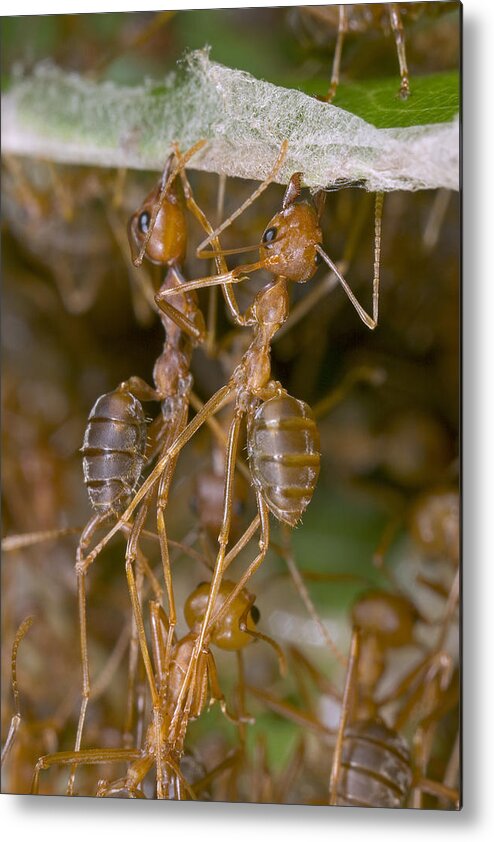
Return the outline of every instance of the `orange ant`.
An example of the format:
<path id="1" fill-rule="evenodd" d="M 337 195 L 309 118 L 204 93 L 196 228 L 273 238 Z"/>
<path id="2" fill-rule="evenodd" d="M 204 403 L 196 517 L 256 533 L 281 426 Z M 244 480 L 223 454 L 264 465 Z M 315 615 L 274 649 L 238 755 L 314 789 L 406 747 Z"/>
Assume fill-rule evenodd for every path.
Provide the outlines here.
<path id="1" fill-rule="evenodd" d="M 279 383 L 270 378 L 270 342 L 289 315 L 288 282 L 304 283 L 313 278 L 321 256 L 335 273 L 363 321 L 371 329 L 376 328 L 378 317 L 379 272 L 382 194 L 376 196 L 373 298 L 373 316 L 369 316 L 356 299 L 345 280 L 321 246 L 322 236 L 320 227 L 321 201 L 315 205 L 296 201 L 301 192 L 302 175 L 296 172 L 290 180 L 283 199 L 281 211 L 272 218 L 260 240 L 258 261 L 224 272 L 163 291 L 163 300 L 172 295 L 213 285 L 221 285 L 231 315 L 238 326 L 252 326 L 254 333 L 251 343 L 227 384 L 216 392 L 177 437 L 158 462 L 115 525 L 89 554 L 77 564 L 78 575 L 83 575 L 112 535 L 127 524 L 132 514 L 200 426 L 234 398 L 235 407 L 228 437 L 223 517 L 210 598 L 178 707 L 184 703 L 187 686 L 194 672 L 223 575 L 232 514 L 232 489 L 241 424 L 246 416 L 251 476 L 255 488 L 258 515 L 233 550 L 238 553 L 260 525 L 259 552 L 237 585 L 237 594 L 261 564 L 269 547 L 269 510 L 278 519 L 294 527 L 312 498 L 319 469 L 318 434 L 310 408 L 304 403 L 289 396 Z M 287 146 L 285 141 L 271 173 L 243 205 L 201 243 L 197 251 L 198 256 L 219 258 L 228 252 L 220 251 L 216 246 L 218 236 L 274 179 L 286 154 Z M 240 314 L 232 285 L 257 269 L 266 269 L 274 279 L 259 292 L 245 315 Z M 155 208 L 149 222 L 149 226 L 140 254 L 144 253 L 158 214 Z M 215 250 L 209 252 L 202 249 L 211 242 Z"/>
<path id="2" fill-rule="evenodd" d="M 412 792 L 423 791 L 445 799 L 457 807 L 459 799 L 458 791 L 442 783 L 430 780 L 423 776 L 420 769 L 416 769 L 406 742 L 399 733 L 386 725 L 378 716 L 352 721 L 352 712 L 357 701 L 359 661 L 362 656 L 360 630 L 355 628 L 352 636 L 338 732 L 333 757 L 329 790 L 329 803 L 333 805 L 380 807 L 405 807 Z M 433 720 L 443 714 L 440 701 L 426 719 Z"/>
<path id="3" fill-rule="evenodd" d="M 124 382 L 114 391 L 98 399 L 90 415 L 82 449 L 84 474 L 90 498 L 96 513 L 82 532 L 77 551 L 76 567 L 78 583 L 83 681 L 82 701 L 75 746 L 76 752 L 80 749 L 83 727 L 90 691 L 86 627 L 85 563 L 84 554 L 96 530 L 110 517 L 118 517 L 131 500 L 145 463 L 151 461 L 157 453 L 167 453 L 172 443 L 186 426 L 192 381 L 190 363 L 193 347 L 205 338 L 205 324 L 194 293 L 184 289 L 185 281 L 181 271 L 187 245 L 187 225 L 185 211 L 186 206 L 209 233 L 213 230 L 194 200 L 184 169 L 187 162 L 205 143 L 200 140 L 182 156 L 176 145 L 165 166 L 160 181 L 129 221 L 128 232 L 135 263 L 140 265 L 145 255 L 151 262 L 167 268 L 167 273 L 155 297 L 166 335 L 163 349 L 154 366 L 154 388 L 135 376 Z M 133 565 L 137 559 L 142 567 L 145 563 L 138 546 L 154 488 L 150 489 L 143 499 L 133 524 L 118 526 L 127 533 L 126 572 L 138 637 L 148 677 L 151 670 Z M 169 636 L 167 650 L 169 656 L 176 615 L 164 514 L 177 457 L 161 472 L 157 499 L 157 524 L 163 571 L 169 606 Z M 140 400 L 161 402 L 161 413 L 148 429 Z M 166 301 L 165 292 L 174 288 L 180 296 L 175 306 Z M 161 598 L 161 588 L 152 578 L 157 599 Z M 69 780 L 68 793 L 73 789 L 73 774 Z M 222 258 L 217 259 L 218 270 L 223 268 Z"/>
<path id="4" fill-rule="evenodd" d="M 185 778 L 180 766 L 187 722 L 199 716 L 207 704 L 219 701 L 224 713 L 231 718 L 218 682 L 215 663 L 210 644 L 229 651 L 240 651 L 254 640 L 260 639 L 272 645 L 284 666 L 283 656 L 276 643 L 255 628 L 260 616 L 254 604 L 255 597 L 244 589 L 238 591 L 234 582 L 224 580 L 218 594 L 216 606 L 221 617 L 210 628 L 203 645 L 185 719 L 179 733 L 172 736 L 170 727 L 203 616 L 208 601 L 209 586 L 206 582 L 198 586 L 187 599 L 184 612 L 190 631 L 172 645 L 171 657 L 167 656 L 166 649 L 169 632 L 169 621 L 159 603 L 155 601 L 150 602 L 151 634 L 154 669 L 151 675 L 152 696 L 158 699 L 158 715 L 153 709 L 153 720 L 148 727 L 142 749 L 122 749 L 102 748 L 56 753 L 39 758 L 33 778 L 32 793 L 38 793 L 40 772 L 56 765 L 74 766 L 104 763 L 128 763 L 128 768 L 124 777 L 110 782 L 100 781 L 97 793 L 100 797 L 144 798 L 143 783 L 152 766 L 156 766 L 157 798 L 196 798 L 194 790 Z M 226 768 L 236 760 L 233 754 L 220 768 Z M 236 596 L 230 599 L 235 590 Z"/>

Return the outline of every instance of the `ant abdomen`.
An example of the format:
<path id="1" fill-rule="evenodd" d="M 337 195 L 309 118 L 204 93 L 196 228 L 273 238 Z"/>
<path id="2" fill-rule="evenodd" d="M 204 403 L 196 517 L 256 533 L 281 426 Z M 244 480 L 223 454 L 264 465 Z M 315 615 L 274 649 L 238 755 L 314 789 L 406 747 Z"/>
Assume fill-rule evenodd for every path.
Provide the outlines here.
<path id="1" fill-rule="evenodd" d="M 141 403 L 126 389 L 119 388 L 102 396 L 97 400 L 90 413 L 82 447 L 84 479 L 92 507 L 101 514 L 112 511 L 117 514 L 124 510 L 139 480 L 143 468 L 147 431 L 146 421 Z"/>
<path id="2" fill-rule="evenodd" d="M 337 789 L 337 804 L 341 806 L 353 806 L 399 808 L 404 806 L 412 783 L 412 773 L 409 750 L 405 740 L 397 733 L 389 728 L 378 718 L 355 723 L 345 730 L 343 741 L 340 770 Z"/>
<path id="3" fill-rule="evenodd" d="M 276 518 L 292 526 L 298 522 L 310 502 L 318 479 L 320 464 L 319 435 L 312 411 L 307 404 L 285 393 L 263 402 L 256 411 L 248 432 L 248 449 L 251 472 L 254 483 L 261 493 L 267 505 Z"/>

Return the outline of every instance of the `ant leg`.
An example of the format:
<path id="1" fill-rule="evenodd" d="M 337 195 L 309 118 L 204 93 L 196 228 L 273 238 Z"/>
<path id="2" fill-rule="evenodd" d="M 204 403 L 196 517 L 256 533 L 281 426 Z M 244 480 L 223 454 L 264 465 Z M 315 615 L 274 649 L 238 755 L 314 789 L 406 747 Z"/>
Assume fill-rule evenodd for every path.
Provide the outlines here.
<path id="1" fill-rule="evenodd" d="M 136 750 L 117 749 L 109 748 L 102 749 L 96 748 L 76 752 L 72 751 L 58 752 L 53 754 L 45 755 L 39 758 L 36 764 L 31 787 L 31 794 L 39 794 L 39 778 L 40 772 L 49 768 L 55 765 L 68 765 L 73 766 L 104 763 L 122 762 L 126 763 L 134 761 L 141 756 L 141 752 Z"/>
<path id="2" fill-rule="evenodd" d="M 183 289 L 178 288 L 162 290 L 155 295 L 155 302 L 162 313 L 174 321 L 182 331 L 188 335 L 198 344 L 202 342 L 205 337 L 205 333 L 203 329 L 192 323 L 189 319 L 166 300 L 166 296 L 174 293 L 181 294 Z M 187 288 L 185 291 L 189 291 L 190 287 L 188 282 L 184 282 L 183 286 Z"/>
<path id="3" fill-rule="evenodd" d="M 11 663 L 11 683 L 14 701 L 14 711 L 5 743 L 1 753 L 1 763 L 2 767 L 10 752 L 21 722 L 21 717 L 17 676 L 17 654 L 19 646 L 23 638 L 33 623 L 34 618 L 29 615 L 20 625 L 16 633 L 12 648 Z"/>
<path id="4" fill-rule="evenodd" d="M 226 448 L 227 442 L 228 440 L 227 433 L 223 427 L 214 416 L 210 416 L 206 421 L 208 426 L 220 445 Z M 238 456 L 236 467 L 249 483 L 250 485 L 251 477 L 250 471 L 246 463 L 242 458 Z M 202 402 L 194 392 L 190 392 L 189 397 L 189 403 L 197 413 L 204 405 Z"/>
<path id="5" fill-rule="evenodd" d="M 392 700 L 397 699 L 405 692 L 410 689 L 410 694 L 406 701 L 399 710 L 394 719 L 393 727 L 398 731 L 402 731 L 414 712 L 431 703 L 431 694 L 435 700 L 437 692 L 444 692 L 444 686 L 449 682 L 452 666 L 450 656 L 443 652 L 434 652 L 433 654 L 425 658 L 399 685 L 394 692 L 390 694 Z"/>
<path id="6" fill-rule="evenodd" d="M 241 631 L 249 635 L 255 640 L 262 640 L 273 648 L 278 659 L 280 674 L 285 677 L 287 671 L 286 658 L 279 644 L 273 639 L 267 635 L 252 629 L 247 626 L 247 619 L 252 606 L 253 605 L 249 605 L 239 620 L 239 627 Z M 239 649 L 237 654 L 241 654 Z"/>
<path id="7" fill-rule="evenodd" d="M 314 247 L 335 274 L 360 317 L 369 329 L 374 330 L 378 323 L 378 317 L 380 270 L 381 234 L 381 228 L 383 204 L 383 192 L 375 193 L 375 220 L 374 243 L 374 270 L 372 304 L 372 316 L 371 318 L 360 304 L 350 288 L 347 282 L 341 274 L 335 264 L 318 244 Z"/>
<path id="8" fill-rule="evenodd" d="M 398 3 L 389 3 L 389 13 L 390 21 L 394 36 L 398 57 L 401 80 L 401 84 L 399 92 L 400 99 L 406 100 L 410 95 L 409 78 L 405 49 L 405 43 L 404 30 Z"/>
<path id="9" fill-rule="evenodd" d="M 137 542 L 140 534 L 148 511 L 146 500 L 139 510 L 134 522 L 127 544 L 125 566 L 134 619 L 136 624 L 141 653 L 145 668 L 150 688 L 153 705 L 153 710 L 158 708 L 158 694 L 156 688 L 153 670 L 146 640 L 142 613 L 136 581 L 133 570 L 133 565 L 137 558 Z"/>
<path id="10" fill-rule="evenodd" d="M 167 427 L 162 412 L 148 425 L 147 432 L 147 437 L 145 455 L 146 465 L 150 464 L 159 453 L 162 452 L 163 444 L 167 431 Z"/>
<path id="11" fill-rule="evenodd" d="M 82 533 L 82 527 L 68 527 L 56 529 L 45 530 L 29 533 L 18 534 L 9 536 L 3 538 L 0 545 L 2 552 L 11 552 L 41 543 L 45 541 L 56 540 L 67 535 L 78 534 Z"/>
<path id="12" fill-rule="evenodd" d="M 440 782 L 437 782 L 423 777 L 416 785 L 422 792 L 444 799 L 454 804 L 455 809 L 459 809 L 460 794 L 458 789 L 450 787 Z"/>
<path id="13" fill-rule="evenodd" d="M 162 563 L 163 573 L 168 600 L 168 624 L 167 639 L 163 670 L 166 675 L 171 655 L 171 651 L 176 623 L 176 611 L 169 553 L 167 536 L 164 513 L 167 505 L 170 486 L 172 481 L 175 467 L 177 459 L 176 458 L 168 464 L 161 478 L 159 486 L 157 504 L 157 525 Z"/>
<path id="14" fill-rule="evenodd" d="M 207 352 L 211 358 L 216 353 L 217 332 L 218 306 L 218 291 L 216 287 L 212 287 L 209 294 L 208 300 L 207 323 L 207 342 L 206 340 Z M 224 215 L 224 210 L 226 183 L 226 177 L 223 173 L 218 175 L 218 187 L 216 213 L 216 224 L 219 224 Z M 225 263 L 225 269 L 227 268 Z"/>
<path id="15" fill-rule="evenodd" d="M 81 534 L 76 553 L 76 567 L 78 598 L 78 603 L 82 673 L 82 687 L 81 704 L 75 742 L 74 751 L 79 753 L 82 740 L 82 735 L 88 702 L 90 695 L 90 684 L 88 650 L 87 633 L 86 586 L 86 571 L 80 571 L 78 566 L 82 559 L 84 551 L 89 544 L 94 533 L 104 521 L 108 519 L 112 513 L 110 512 L 103 515 L 95 514 L 90 520 Z M 68 781 L 66 793 L 72 796 L 75 778 L 76 767 L 75 764 L 71 770 Z"/>
<path id="16" fill-rule="evenodd" d="M 422 793 L 425 792 L 454 802 L 457 808 L 459 796 L 458 791 L 448 784 L 445 778 L 442 782 L 430 781 L 427 777 L 427 773 L 434 736 L 440 720 L 447 714 L 457 707 L 459 700 L 458 684 L 452 684 L 446 670 L 445 674 L 449 685 L 445 690 L 439 686 L 439 692 L 443 691 L 439 697 L 438 702 L 429 713 L 419 724 L 413 738 L 413 763 L 415 780 L 413 786 L 411 807 L 422 808 Z"/>
<path id="17" fill-rule="evenodd" d="M 449 800 L 449 796 L 445 794 L 444 789 L 450 793 L 457 793 L 455 804 L 456 809 L 459 809 L 459 793 L 457 788 L 459 783 L 460 774 L 460 732 L 458 731 L 456 737 L 446 768 L 442 782 L 439 785 L 443 791 L 436 794 L 443 804 L 445 800 Z M 423 785 L 431 782 L 422 780 L 418 783 L 424 792 L 431 792 Z M 437 787 L 438 785 L 435 781 L 433 786 Z"/>
<path id="18" fill-rule="evenodd" d="M 222 285 L 223 294 L 230 313 L 236 324 L 245 325 L 246 323 L 240 312 L 231 284 L 236 280 L 228 270 L 223 251 L 218 238 L 219 230 L 214 231 L 206 216 L 194 200 L 191 188 L 184 170 L 182 170 L 181 175 L 187 206 L 208 234 L 208 238 L 199 246 L 196 252 L 198 257 L 215 259 L 218 276 L 224 278 L 228 276 L 228 280 Z M 214 247 L 212 252 L 205 252 L 200 250 L 209 243 Z M 211 296 L 210 301 L 210 311 L 216 307 L 216 299 Z M 211 347 L 210 332 L 208 334 L 208 343 Z M 222 204 L 223 198 L 219 199 L 218 205 Z M 211 292 L 212 294 L 216 286 L 212 285 Z M 243 271 L 247 271 L 247 267 L 243 267 Z M 226 224 L 220 227 L 222 231 Z M 224 182 L 223 189 L 220 193 L 224 193 Z M 255 271 L 251 267 L 249 271 Z"/>
<path id="19" fill-rule="evenodd" d="M 442 629 L 435 648 L 438 650 L 445 648 L 449 628 L 456 610 L 459 599 L 460 585 L 460 570 L 458 568 L 454 577 L 448 597 L 443 617 L 441 621 Z"/>
<path id="20" fill-rule="evenodd" d="M 259 527 L 261 522 L 259 514 L 253 518 L 250 524 L 234 546 L 225 557 L 224 564 L 224 570 L 226 571 L 229 566 L 237 557 L 244 548 L 249 542 Z"/>
<path id="21" fill-rule="evenodd" d="M 218 538 L 219 548 L 212 580 L 208 601 L 198 637 L 197 652 L 201 650 L 215 601 L 219 591 L 224 571 L 224 564 L 229 537 L 232 511 L 234 484 L 234 476 L 240 429 L 245 412 L 243 407 L 237 406 L 230 426 L 225 465 L 224 509 L 221 529 Z"/>
<path id="22" fill-rule="evenodd" d="M 340 3 L 339 10 L 339 17 L 337 39 L 335 49 L 330 86 L 324 100 L 330 104 L 334 98 L 339 82 L 342 51 L 344 39 L 348 29 L 347 13 L 344 5 Z"/>
<path id="23" fill-rule="evenodd" d="M 158 793 L 162 787 L 162 777 L 163 771 L 161 761 L 161 718 L 160 699 L 155 680 L 145 634 L 144 624 L 136 581 L 133 570 L 133 565 L 137 558 L 137 542 L 143 526 L 148 509 L 146 499 L 137 514 L 127 546 L 125 567 L 133 614 L 135 619 L 140 647 L 151 695 L 155 741 L 157 752 L 157 779 Z"/>
<path id="24" fill-rule="evenodd" d="M 183 296 L 184 289 L 187 290 L 188 283 L 176 265 L 172 265 L 169 269 L 165 279 L 159 291 L 155 294 L 154 299 L 156 305 L 162 313 L 170 318 L 180 329 L 184 333 L 191 339 L 194 344 L 201 344 L 206 338 L 205 326 L 202 317 L 197 315 L 194 320 L 168 302 L 165 297 L 169 294 L 172 294 L 171 289 L 176 294 L 180 294 Z"/>
<path id="25" fill-rule="evenodd" d="M 179 288 L 177 287 L 164 290 L 160 295 L 163 299 L 174 295 L 186 293 L 190 291 L 216 285 L 228 286 L 234 283 L 239 283 L 244 280 L 243 276 L 263 268 L 267 265 L 265 260 L 261 260 L 250 264 L 243 264 L 230 271 L 215 275 L 205 277 L 186 282 Z M 237 306 L 233 318 L 240 318 L 239 325 L 244 326 L 254 324 L 254 322 L 248 321 L 244 321 L 242 316 L 238 316 L 239 311 Z M 211 256 L 206 252 L 208 258 Z"/>
<path id="26" fill-rule="evenodd" d="M 192 191 L 185 173 L 182 169 L 181 175 L 186 203 L 189 209 L 197 219 L 207 233 L 214 250 L 208 257 L 214 257 L 218 274 L 223 277 L 228 274 L 228 269 L 218 237 L 203 212 L 196 203 L 192 195 Z M 231 283 L 225 283 L 222 288 L 224 297 L 229 310 L 238 325 L 242 317 L 232 288 Z M 215 291 L 215 286 L 213 285 L 210 291 L 209 315 L 211 316 L 213 309 L 216 317 L 216 296 L 212 296 Z M 208 342 L 211 351 L 211 333 L 208 331 Z M 200 255 L 197 249 L 198 256 L 205 257 L 205 253 Z M 224 182 L 223 184 L 223 194 L 224 192 Z M 204 244 L 208 243 L 207 239 Z"/>
<path id="27" fill-rule="evenodd" d="M 362 365 L 348 371 L 338 385 L 329 392 L 325 397 L 318 401 L 313 408 L 313 412 L 316 419 L 323 417 L 333 410 L 335 406 L 342 402 L 348 395 L 356 385 L 365 384 L 374 387 L 379 387 L 385 382 L 387 375 L 385 370 L 379 366 L 374 366 Z"/>
<path id="28" fill-rule="evenodd" d="M 207 664 L 207 671 L 210 694 L 210 706 L 214 701 L 218 701 L 222 712 L 226 719 L 234 725 L 239 726 L 244 723 L 254 721 L 250 718 L 244 720 L 237 718 L 233 713 L 229 711 L 225 698 L 220 686 L 215 662 L 211 650 L 206 654 Z"/>
<path id="29" fill-rule="evenodd" d="M 168 636 L 169 625 L 168 619 L 160 603 L 153 601 L 150 604 L 151 630 L 153 654 L 160 692 L 161 693 L 166 676 L 165 667 L 165 654 L 166 650 L 164 644 L 162 627 Z"/>
<path id="30" fill-rule="evenodd" d="M 163 628 L 167 635 L 167 640 L 170 641 L 170 626 L 164 610 L 159 602 L 150 602 L 151 639 L 158 684 L 158 690 L 162 709 L 166 709 L 166 696 L 167 690 L 166 681 L 169 674 L 169 667 L 170 657 L 163 639 Z M 155 734 L 155 750 L 157 773 L 159 780 L 158 797 L 161 797 L 166 786 L 166 782 L 163 778 L 162 773 L 158 773 L 158 769 L 163 769 L 163 743 L 160 734 Z"/>
<path id="31" fill-rule="evenodd" d="M 222 604 L 221 608 L 213 616 L 209 621 L 207 632 L 211 629 L 214 624 L 222 621 L 233 602 L 260 566 L 265 557 L 269 547 L 269 510 L 260 493 L 256 491 L 257 504 L 259 513 L 260 532 L 259 541 L 259 553 L 251 563 L 234 588 Z M 254 525 L 252 523 L 248 530 Z"/>
<path id="32" fill-rule="evenodd" d="M 310 662 L 306 656 L 296 647 L 292 645 L 289 649 L 290 654 L 294 662 L 294 677 L 297 683 L 299 690 L 299 694 L 304 701 L 306 707 L 310 710 L 313 705 L 310 699 L 305 685 L 305 681 L 302 677 L 302 670 L 307 673 L 310 679 L 321 694 L 326 695 L 334 699 L 341 704 L 341 694 L 322 672 Z"/>
<path id="33" fill-rule="evenodd" d="M 277 714 L 299 726 L 305 731 L 309 731 L 313 733 L 320 739 L 328 740 L 333 737 L 335 733 L 334 729 L 330 729 L 325 725 L 315 716 L 304 711 L 290 703 L 279 699 L 273 694 L 252 685 L 247 685 L 248 692 L 261 702 L 265 706 Z"/>
<path id="34" fill-rule="evenodd" d="M 235 766 L 239 760 L 239 750 L 233 750 L 225 759 L 221 761 L 202 778 L 193 785 L 193 790 L 197 799 L 197 793 L 202 790 L 206 789 L 213 780 L 225 771 Z M 236 799 L 229 799 L 230 801 L 234 801 Z"/>
<path id="35" fill-rule="evenodd" d="M 291 531 L 286 526 L 283 530 L 283 546 L 280 550 L 286 564 L 295 587 L 310 617 L 316 625 L 328 648 L 336 659 L 343 666 L 347 665 L 345 659 L 334 642 L 329 632 L 318 613 L 306 587 L 295 561 L 291 547 L 290 537 Z"/>
<path id="36" fill-rule="evenodd" d="M 245 413 L 245 409 L 237 404 L 230 426 L 225 465 L 224 507 L 223 512 L 222 526 L 218 538 L 219 548 L 212 579 L 208 601 L 195 647 L 177 700 L 176 707 L 171 726 L 171 732 L 175 733 L 182 707 L 190 686 L 192 690 L 197 670 L 198 662 L 204 642 L 210 619 L 223 576 L 225 566 L 226 548 L 228 544 L 233 501 L 234 475 L 241 422 Z"/>
<path id="37" fill-rule="evenodd" d="M 214 257 L 218 273 L 224 275 L 228 270 L 221 248 L 218 237 L 212 226 L 203 211 L 197 204 L 193 196 L 192 189 L 184 169 L 182 169 L 180 174 L 187 207 L 195 217 L 211 239 L 211 242 L 214 248 Z M 224 178 L 223 176 L 222 189 L 220 189 L 224 198 Z M 223 203 L 223 198 L 219 201 L 219 205 Z"/>
<path id="38" fill-rule="evenodd" d="M 336 742 L 334 750 L 329 787 L 329 805 L 337 805 L 337 790 L 344 736 L 347 724 L 350 718 L 356 684 L 358 662 L 360 646 L 360 635 L 358 629 L 354 629 L 351 644 L 346 679 L 343 696 L 341 713 Z"/>
<path id="39" fill-rule="evenodd" d="M 133 745 L 133 736 L 135 697 L 137 682 L 137 674 L 140 663 L 138 656 L 139 652 L 139 641 L 136 620 L 132 613 L 131 622 L 131 633 L 129 649 L 127 686 L 127 702 L 123 733 L 123 743 L 124 747 L 129 748 Z M 142 573 L 140 570 L 138 574 L 137 589 L 141 593 L 142 583 Z"/>
<path id="40" fill-rule="evenodd" d="M 170 460 L 174 458 L 208 418 L 229 402 L 235 390 L 234 384 L 230 382 L 215 393 L 178 436 L 173 443 L 158 461 L 150 474 L 133 497 L 132 501 L 116 523 L 86 558 L 79 560 L 77 566 L 78 572 L 85 572 L 116 532 L 129 522 L 133 512 L 159 479 L 164 469 Z"/>
<path id="41" fill-rule="evenodd" d="M 275 179 L 286 157 L 289 142 L 285 140 L 281 145 L 279 154 L 271 171 L 266 178 L 235 212 L 234 212 L 203 241 L 199 245 L 196 250 L 197 257 L 204 258 L 209 257 L 208 252 L 203 250 L 209 245 L 237 218 L 260 196 Z"/>

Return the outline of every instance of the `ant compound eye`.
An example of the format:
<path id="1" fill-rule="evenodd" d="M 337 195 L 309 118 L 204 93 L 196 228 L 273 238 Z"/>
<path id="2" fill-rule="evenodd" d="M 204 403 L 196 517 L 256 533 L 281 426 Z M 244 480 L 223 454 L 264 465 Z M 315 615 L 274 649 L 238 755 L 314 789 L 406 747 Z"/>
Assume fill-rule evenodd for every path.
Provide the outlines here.
<path id="1" fill-rule="evenodd" d="M 264 243 L 268 243 L 272 242 L 275 238 L 277 234 L 277 230 L 275 227 L 271 227 L 265 231 L 262 238 L 262 242 Z"/>
<path id="2" fill-rule="evenodd" d="M 143 234 L 147 234 L 149 229 L 150 219 L 151 219 L 150 215 L 147 211 L 143 211 L 138 218 L 138 227 L 139 231 Z"/>
<path id="3" fill-rule="evenodd" d="M 251 617 L 255 625 L 257 625 L 260 619 L 260 612 L 257 606 L 253 604 L 250 611 Z"/>

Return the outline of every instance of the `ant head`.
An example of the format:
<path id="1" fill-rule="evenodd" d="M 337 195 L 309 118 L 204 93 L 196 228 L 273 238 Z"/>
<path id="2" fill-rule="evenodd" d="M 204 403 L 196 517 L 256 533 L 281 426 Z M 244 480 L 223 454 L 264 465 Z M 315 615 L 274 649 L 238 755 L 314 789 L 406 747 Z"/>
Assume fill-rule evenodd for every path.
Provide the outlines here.
<path id="1" fill-rule="evenodd" d="M 360 595 L 355 602 L 352 608 L 352 618 L 354 625 L 361 629 L 363 636 L 375 636 L 384 646 L 391 647 L 406 646 L 413 641 L 414 626 L 419 617 L 416 607 L 403 595 L 377 589 L 371 589 Z"/>
<path id="2" fill-rule="evenodd" d="M 222 649 L 229 651 L 237 651 L 252 642 L 253 637 L 241 628 L 241 626 L 254 631 L 256 622 L 259 618 L 259 614 L 254 604 L 254 597 L 244 587 L 230 605 L 225 615 L 213 626 L 210 639 L 212 643 Z M 210 583 L 202 583 L 189 596 L 184 607 L 184 614 L 187 623 L 191 629 L 201 622 L 205 614 L 210 591 Z M 223 580 L 221 584 L 213 611 L 213 615 L 219 610 L 236 586 L 234 582 L 229 580 Z"/>
<path id="3" fill-rule="evenodd" d="M 306 202 L 294 203 L 301 190 L 301 173 L 295 173 L 290 180 L 284 197 L 282 210 L 271 219 L 263 234 L 260 249 L 261 260 L 265 261 L 265 268 L 274 274 L 282 276 L 294 282 L 304 283 L 312 278 L 318 266 L 319 258 L 316 246 L 321 244 L 322 236 L 319 220 L 319 214 L 313 206 Z"/>
<path id="4" fill-rule="evenodd" d="M 166 265 L 176 262 L 182 263 L 185 256 L 187 234 L 183 195 L 176 179 L 162 197 L 162 192 L 175 156 L 170 156 L 161 178 L 155 188 L 151 191 L 142 204 L 131 217 L 128 224 L 128 234 L 133 262 L 137 261 L 143 245 L 147 238 L 145 255 L 153 264 Z"/>

